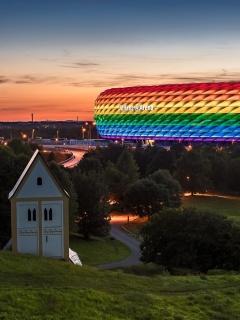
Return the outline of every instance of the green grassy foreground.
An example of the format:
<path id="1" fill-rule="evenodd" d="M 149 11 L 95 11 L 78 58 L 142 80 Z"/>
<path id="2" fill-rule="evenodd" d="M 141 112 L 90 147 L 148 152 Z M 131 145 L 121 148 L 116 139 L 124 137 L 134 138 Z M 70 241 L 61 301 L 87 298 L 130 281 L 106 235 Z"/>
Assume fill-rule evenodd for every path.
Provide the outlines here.
<path id="1" fill-rule="evenodd" d="M 102 264 L 109 263 L 122 260 L 130 255 L 131 251 L 126 245 L 117 240 L 110 240 L 107 238 L 92 238 L 89 240 L 85 240 L 78 234 L 70 234 L 70 248 L 76 252 L 77 252 L 81 260 L 84 265 L 92 266 L 96 266 Z"/>
<path id="2" fill-rule="evenodd" d="M 77 235 L 70 235 L 70 247 L 79 254 L 84 266 L 82 267 L 75 266 L 67 262 L 41 258 L 29 255 L 19 255 L 9 252 L 0 252 L 0 320 L 49 320 L 53 319 L 94 320 L 156 320 L 240 320 L 240 275 L 236 273 L 223 273 L 215 271 L 208 275 L 169 276 L 160 269 L 142 266 L 128 270 L 99 270 L 94 266 L 122 259 L 129 254 L 129 249 L 116 240 L 106 240 L 93 239 L 89 241 L 84 241 Z M 214 210 L 240 222 L 239 205 L 240 199 L 228 199 L 216 197 L 195 196 L 183 198 L 183 206 L 194 206 L 198 208 Z M 138 228 L 138 222 L 134 221 L 133 226 Z"/>
<path id="3" fill-rule="evenodd" d="M 127 274 L 120 270 L 110 271 L 100 271 L 95 268 L 86 266 L 81 267 L 75 266 L 67 262 L 41 258 L 28 255 L 19 255 L 7 252 L 0 252 L 0 320 L 7 320 L 50 319 L 113 320 L 117 319 L 172 320 L 181 320 L 214 319 L 219 320 L 232 319 L 239 319 L 240 309 L 240 275 L 233 274 L 209 276 L 169 276 L 157 275 L 150 277 Z"/>

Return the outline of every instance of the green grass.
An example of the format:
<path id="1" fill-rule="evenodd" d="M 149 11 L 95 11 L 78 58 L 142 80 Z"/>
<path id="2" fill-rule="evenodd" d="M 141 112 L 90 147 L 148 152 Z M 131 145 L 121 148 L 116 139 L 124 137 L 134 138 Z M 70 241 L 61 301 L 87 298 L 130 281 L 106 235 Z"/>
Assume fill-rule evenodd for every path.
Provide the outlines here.
<path id="1" fill-rule="evenodd" d="M 240 275 L 232 274 L 209 276 L 194 276 L 176 277 L 157 275 L 151 277 L 126 274 L 121 270 L 109 271 L 111 270 L 100 271 L 95 268 L 86 266 L 82 267 L 74 266 L 67 262 L 5 252 L 0 252 L 0 320 L 52 319 L 111 320 L 117 319 L 170 320 L 193 320 L 204 319 L 229 320 L 239 319 L 240 309 Z"/>
<path id="2" fill-rule="evenodd" d="M 222 214 L 235 221 L 240 223 L 240 197 L 226 197 L 202 195 L 198 195 L 188 196 L 184 196 L 182 199 L 182 207 L 196 207 L 197 209 L 214 211 L 220 214 Z M 124 226 L 131 232 L 137 234 L 140 232 L 142 226 L 147 222 L 147 218 L 139 218 L 137 216 Z"/>
<path id="3" fill-rule="evenodd" d="M 83 240 L 79 235 L 70 235 L 70 247 L 78 253 L 83 263 L 83 267 L 74 266 L 68 262 L 41 258 L 29 255 L 20 255 L 9 252 L 0 252 L 0 320 L 56 320 L 60 319 L 83 320 L 156 320 L 240 320 L 240 275 L 232 272 L 213 271 L 206 275 L 190 275 L 186 269 L 187 276 L 169 276 L 161 266 L 148 265 L 147 267 L 143 265 L 119 270 L 99 270 L 94 266 L 122 259 L 129 254 L 129 249 L 116 240 L 104 239 L 92 239 L 88 241 Z M 239 209 L 240 199 L 229 199 L 214 197 L 195 196 L 183 198 L 183 205 L 213 210 L 240 221 Z M 139 228 L 138 222 L 134 221 L 132 225 Z"/>
<path id="4" fill-rule="evenodd" d="M 191 207 L 189 206 L 195 207 L 199 209 L 203 209 L 212 210 L 218 213 L 223 214 L 228 217 L 235 220 L 235 221 L 240 222 L 240 196 L 238 200 L 238 198 L 227 198 L 215 196 L 193 195 L 195 196 L 187 196 L 183 197 L 183 207 Z"/>
<path id="5" fill-rule="evenodd" d="M 84 240 L 80 235 L 76 234 L 70 234 L 70 248 L 76 252 L 77 252 L 79 256 L 81 261 L 84 265 L 86 264 L 92 266 L 96 266 L 102 264 L 109 263 L 122 260 L 130 255 L 131 251 L 128 247 L 119 241 L 109 238 L 92 238 L 89 240 Z"/>

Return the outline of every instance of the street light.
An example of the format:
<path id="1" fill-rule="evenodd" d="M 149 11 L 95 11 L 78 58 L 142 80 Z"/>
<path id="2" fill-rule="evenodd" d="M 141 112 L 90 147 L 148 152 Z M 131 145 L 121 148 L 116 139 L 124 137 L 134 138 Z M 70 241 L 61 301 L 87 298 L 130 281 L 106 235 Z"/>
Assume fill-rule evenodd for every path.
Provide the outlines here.
<path id="1" fill-rule="evenodd" d="M 82 128 L 82 140 L 84 140 L 84 134 L 86 130 L 83 126 Z"/>
<path id="2" fill-rule="evenodd" d="M 26 140 L 27 136 L 26 134 L 21 132 L 22 138 L 24 140 Z"/>

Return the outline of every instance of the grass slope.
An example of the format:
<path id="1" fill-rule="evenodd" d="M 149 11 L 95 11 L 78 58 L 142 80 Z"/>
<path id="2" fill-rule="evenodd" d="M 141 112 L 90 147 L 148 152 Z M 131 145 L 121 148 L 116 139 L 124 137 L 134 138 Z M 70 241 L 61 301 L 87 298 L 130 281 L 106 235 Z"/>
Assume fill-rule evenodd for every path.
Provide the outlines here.
<path id="1" fill-rule="evenodd" d="M 235 197 L 223 197 L 217 196 L 199 195 L 195 195 L 193 196 L 186 196 L 182 198 L 183 203 L 183 207 L 195 207 L 199 209 L 203 209 L 212 210 L 220 214 L 223 214 L 228 217 L 235 220 L 235 221 L 240 222 L 240 196 L 239 198 Z"/>
<path id="2" fill-rule="evenodd" d="M 110 271 L 111 270 L 100 271 L 95 268 L 86 266 L 80 267 L 72 265 L 67 262 L 41 258 L 28 255 L 19 255 L 7 252 L 0 252 L 0 319 L 14 320 L 43 319 L 76 319 L 87 320 L 142 319 L 181 320 L 214 319 L 218 320 L 231 319 L 239 319 L 240 309 L 240 275 L 193 276 L 181 277 L 159 276 L 150 277 L 131 275 L 127 274 L 120 270 Z"/>
<path id="3" fill-rule="evenodd" d="M 79 256 L 81 261 L 84 265 L 95 266 L 102 264 L 109 263 L 122 260 L 127 257 L 131 254 L 131 250 L 124 244 L 117 240 L 109 240 L 108 236 L 107 238 L 95 238 L 93 237 L 89 240 L 85 240 L 78 234 L 70 234 L 70 248 L 76 252 L 77 252 Z"/>

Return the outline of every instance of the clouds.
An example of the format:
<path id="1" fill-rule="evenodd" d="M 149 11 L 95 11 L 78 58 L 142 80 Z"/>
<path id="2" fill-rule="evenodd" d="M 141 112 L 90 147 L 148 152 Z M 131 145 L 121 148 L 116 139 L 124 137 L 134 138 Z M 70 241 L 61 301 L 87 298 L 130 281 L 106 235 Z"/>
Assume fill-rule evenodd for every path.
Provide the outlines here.
<path id="1" fill-rule="evenodd" d="M 36 75 L 24 75 L 8 78 L 4 76 L 0 76 L 0 84 L 25 85 L 34 85 L 43 84 L 48 85 L 55 84 L 79 88 L 103 88 L 120 87 L 140 85 L 149 85 L 169 83 L 196 82 L 239 81 L 240 77 L 240 71 L 230 72 L 224 69 L 222 69 L 217 72 L 201 72 L 179 73 L 168 73 L 170 74 L 162 73 L 142 73 L 136 74 L 130 73 L 113 73 L 109 74 L 105 73 L 102 78 L 97 76 L 88 79 L 79 77 L 71 78 Z M 91 64 L 86 65 L 90 66 Z"/>
<path id="2" fill-rule="evenodd" d="M 0 76 L 0 85 L 6 83 L 10 82 L 9 81 L 9 79 L 8 78 L 4 76 Z"/>
<path id="3" fill-rule="evenodd" d="M 11 76 L 13 77 L 0 76 L 0 84 L 6 84 L 4 83 L 13 84 L 33 84 L 52 83 L 58 83 L 59 81 L 57 77 L 52 76 L 48 76 L 25 74 L 27 75 Z"/>
<path id="4" fill-rule="evenodd" d="M 85 61 L 81 61 L 79 62 L 71 62 L 73 63 L 63 65 L 59 65 L 60 67 L 67 68 L 82 68 L 86 69 L 87 68 L 97 67 L 101 64 L 92 62 Z"/>
<path id="5" fill-rule="evenodd" d="M 1 65 L 0 88 L 0 108 L 4 108 L 7 103 L 15 113 L 24 114 L 24 104 L 42 113 L 55 112 L 56 117 L 84 111 L 88 116 L 93 115 L 94 102 L 99 93 L 107 88 L 171 83 L 192 82 L 232 81 L 240 80 L 240 40 L 239 36 L 240 24 L 238 8 L 239 0 L 204 0 L 200 1 L 184 0 L 151 0 L 143 2 L 135 0 L 88 0 L 41 1 L 36 3 L 29 0 L 12 0 L 2 2 L 0 16 L 0 32 L 1 44 L 0 57 Z"/>

